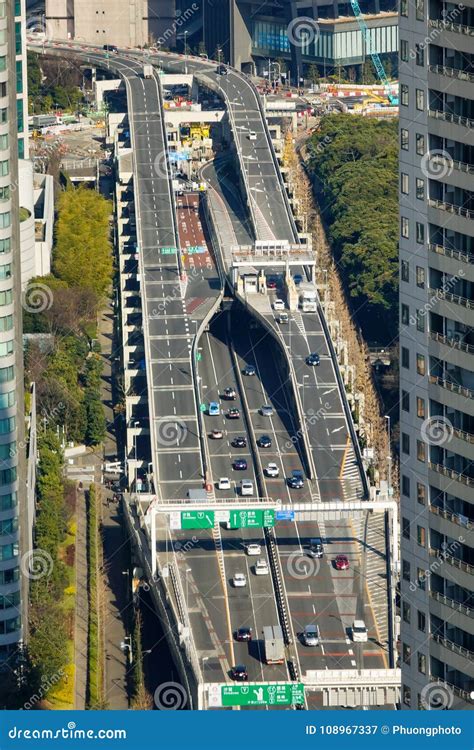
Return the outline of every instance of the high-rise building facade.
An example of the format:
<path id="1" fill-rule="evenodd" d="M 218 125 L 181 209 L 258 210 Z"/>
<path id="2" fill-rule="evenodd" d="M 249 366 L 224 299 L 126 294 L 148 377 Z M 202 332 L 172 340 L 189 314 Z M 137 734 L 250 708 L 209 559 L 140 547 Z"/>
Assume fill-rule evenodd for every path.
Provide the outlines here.
<path id="1" fill-rule="evenodd" d="M 23 636 L 23 613 L 27 601 L 28 581 L 21 571 L 22 533 L 26 532 L 26 520 L 24 456 L 24 415 L 21 295 L 20 218 L 18 194 L 18 136 L 16 28 L 15 24 L 16 8 L 14 0 L 1 0 L 0 5 L 0 663 L 7 660 Z"/>
<path id="2" fill-rule="evenodd" d="M 435 0 L 400 0 L 400 336 L 401 578 L 401 626 L 402 708 L 420 709 L 472 707 L 471 693 L 474 689 L 474 429 L 474 64 L 474 0 L 456 4 Z"/>

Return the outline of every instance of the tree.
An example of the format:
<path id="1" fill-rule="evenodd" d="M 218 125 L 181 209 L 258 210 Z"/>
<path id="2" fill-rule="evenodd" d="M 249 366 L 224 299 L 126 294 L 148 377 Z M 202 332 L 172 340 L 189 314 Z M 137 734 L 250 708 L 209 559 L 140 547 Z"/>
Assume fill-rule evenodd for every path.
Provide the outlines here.
<path id="1" fill-rule="evenodd" d="M 320 78 L 319 70 L 316 64 L 311 64 L 308 69 L 307 74 L 307 76 L 309 80 L 312 84 L 316 84 L 319 82 Z"/>
<path id="2" fill-rule="evenodd" d="M 103 407 L 99 397 L 92 392 L 88 391 L 85 398 L 86 418 L 86 443 L 90 445 L 95 445 L 99 444 L 105 439 L 106 433 L 106 424 Z"/>
<path id="3" fill-rule="evenodd" d="M 368 85 L 375 84 L 377 81 L 376 75 L 374 71 L 374 67 L 370 57 L 365 60 L 362 66 L 361 71 L 362 83 Z"/>

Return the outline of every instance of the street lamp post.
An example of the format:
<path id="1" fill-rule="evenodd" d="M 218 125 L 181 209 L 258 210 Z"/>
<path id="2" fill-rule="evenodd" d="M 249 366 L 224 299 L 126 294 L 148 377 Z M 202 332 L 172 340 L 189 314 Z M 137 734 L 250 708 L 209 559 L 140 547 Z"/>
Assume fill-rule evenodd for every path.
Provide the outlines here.
<path id="1" fill-rule="evenodd" d="M 387 456 L 388 468 L 388 492 L 389 498 L 392 494 L 391 469 L 392 465 L 391 446 L 391 418 L 389 415 L 385 415 L 385 420 L 387 421 L 388 443 L 388 452 Z"/>

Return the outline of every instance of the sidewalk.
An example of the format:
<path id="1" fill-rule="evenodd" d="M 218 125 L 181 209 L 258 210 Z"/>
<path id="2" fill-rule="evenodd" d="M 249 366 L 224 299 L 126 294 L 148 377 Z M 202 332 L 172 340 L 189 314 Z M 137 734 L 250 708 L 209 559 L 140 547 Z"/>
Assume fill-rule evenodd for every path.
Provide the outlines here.
<path id="1" fill-rule="evenodd" d="M 88 616 L 87 565 L 87 534 L 86 509 L 84 493 L 77 491 L 76 516 L 77 527 L 75 548 L 76 552 L 75 562 L 76 566 L 76 594 L 75 617 L 75 653 L 74 657 L 75 669 L 75 691 L 74 706 L 75 710 L 85 710 L 87 673 Z"/>

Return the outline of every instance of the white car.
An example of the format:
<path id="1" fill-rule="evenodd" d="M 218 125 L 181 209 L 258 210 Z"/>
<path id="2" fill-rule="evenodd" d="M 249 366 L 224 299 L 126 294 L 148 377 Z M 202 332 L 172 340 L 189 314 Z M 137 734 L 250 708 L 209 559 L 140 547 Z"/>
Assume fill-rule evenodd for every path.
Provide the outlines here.
<path id="1" fill-rule="evenodd" d="M 266 560 L 264 559 L 260 559 L 256 561 L 255 566 L 255 574 L 258 575 L 268 575 L 269 571 L 268 564 Z"/>
<path id="2" fill-rule="evenodd" d="M 253 482 L 249 480 L 241 480 L 241 495 L 244 496 L 252 496 L 254 493 Z"/>
<path id="3" fill-rule="evenodd" d="M 218 480 L 217 487 L 220 490 L 228 490 L 231 488 L 231 484 L 229 478 L 225 477 L 222 477 Z"/>
<path id="4" fill-rule="evenodd" d="M 245 587 L 246 585 L 246 577 L 244 574 L 240 573 L 235 573 L 233 579 L 233 586 L 236 587 Z"/>
<path id="5" fill-rule="evenodd" d="M 264 470 L 266 476 L 271 477 L 278 477 L 279 475 L 279 469 L 276 463 L 269 463 Z"/>
<path id="6" fill-rule="evenodd" d="M 249 131 L 248 138 L 250 140 L 256 140 L 257 136 L 255 131 Z"/>
<path id="7" fill-rule="evenodd" d="M 246 546 L 246 551 L 247 555 L 252 556 L 257 556 L 261 554 L 261 547 L 259 544 L 255 543 L 251 543 Z"/>
<path id="8" fill-rule="evenodd" d="M 277 299 L 274 300 L 273 305 L 273 309 L 277 311 L 283 311 L 285 308 L 285 304 L 283 300 L 277 298 Z"/>

